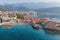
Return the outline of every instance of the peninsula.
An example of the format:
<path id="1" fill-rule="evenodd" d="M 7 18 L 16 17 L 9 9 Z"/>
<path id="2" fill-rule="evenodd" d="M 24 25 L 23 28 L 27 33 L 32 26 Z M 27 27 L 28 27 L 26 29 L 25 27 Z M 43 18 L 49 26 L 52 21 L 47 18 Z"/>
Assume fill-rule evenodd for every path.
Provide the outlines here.
<path id="1" fill-rule="evenodd" d="M 26 24 L 30 25 L 34 28 L 37 29 L 41 28 L 51 30 L 56 30 L 60 31 L 60 22 L 54 21 L 57 19 L 51 18 L 38 18 L 37 12 L 31 12 L 33 11 L 25 12 L 13 11 L 7 11 L 3 12 L 5 11 L 0 11 L 0 26 L 6 26 L 10 27 L 15 24 L 20 24 L 18 25 L 22 24 Z"/>

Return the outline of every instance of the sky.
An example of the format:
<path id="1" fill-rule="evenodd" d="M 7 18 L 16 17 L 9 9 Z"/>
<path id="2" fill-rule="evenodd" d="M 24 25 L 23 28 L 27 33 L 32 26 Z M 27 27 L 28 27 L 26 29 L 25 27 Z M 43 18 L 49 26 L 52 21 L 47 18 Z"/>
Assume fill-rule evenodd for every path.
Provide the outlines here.
<path id="1" fill-rule="evenodd" d="M 7 4 L 16 3 L 27 2 L 60 2 L 60 0 L 0 0 L 0 4 Z"/>

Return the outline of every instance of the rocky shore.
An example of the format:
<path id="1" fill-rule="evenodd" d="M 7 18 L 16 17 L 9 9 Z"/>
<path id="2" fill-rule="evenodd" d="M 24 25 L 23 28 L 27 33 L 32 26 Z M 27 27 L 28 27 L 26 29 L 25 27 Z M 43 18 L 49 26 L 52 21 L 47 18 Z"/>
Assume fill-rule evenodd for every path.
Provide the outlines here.
<path id="1" fill-rule="evenodd" d="M 60 31 L 60 22 L 55 21 L 51 19 L 47 20 L 49 19 L 41 18 L 43 19 L 37 19 L 35 22 L 34 18 L 32 21 L 33 25 L 34 23 L 33 28 L 37 29 L 38 27 L 38 29 L 41 28 L 48 30 Z"/>
<path id="2" fill-rule="evenodd" d="M 53 30 L 60 31 L 60 22 L 55 21 L 49 18 L 29 18 L 27 19 L 17 21 L 19 22 L 14 21 L 16 22 L 12 21 L 8 22 L 4 22 L 0 23 L 0 26 L 8 26 L 9 27 L 16 24 L 23 25 L 23 24 L 26 25 L 30 25 L 35 29 L 40 29 L 41 28 L 49 30 Z"/>

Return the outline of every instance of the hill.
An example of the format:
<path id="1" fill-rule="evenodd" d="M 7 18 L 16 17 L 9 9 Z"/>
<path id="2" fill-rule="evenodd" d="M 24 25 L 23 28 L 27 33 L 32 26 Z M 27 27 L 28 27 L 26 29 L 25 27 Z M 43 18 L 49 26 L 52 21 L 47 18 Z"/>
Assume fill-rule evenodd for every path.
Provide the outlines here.
<path id="1" fill-rule="evenodd" d="M 40 12 L 44 12 L 55 13 L 60 13 L 60 7 L 52 7 L 50 8 L 45 8 L 35 9 L 35 11 Z"/>

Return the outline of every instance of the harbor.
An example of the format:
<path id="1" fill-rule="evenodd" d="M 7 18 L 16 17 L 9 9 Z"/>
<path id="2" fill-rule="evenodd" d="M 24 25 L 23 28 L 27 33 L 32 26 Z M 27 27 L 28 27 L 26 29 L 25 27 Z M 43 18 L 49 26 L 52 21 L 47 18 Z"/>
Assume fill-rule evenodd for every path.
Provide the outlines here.
<path id="1" fill-rule="evenodd" d="M 33 27 L 31 28 L 38 29 L 42 29 L 40 28 L 44 29 L 57 31 L 60 31 L 60 21 L 56 21 L 60 19 L 50 18 L 45 17 L 47 18 L 38 18 L 37 12 L 24 12 L 12 11 L 11 12 L 5 11 L 7 12 L 0 11 L 0 26 L 5 26 L 9 28 L 10 27 L 13 25 L 17 24 L 18 25 L 31 25 Z"/>

